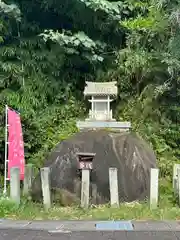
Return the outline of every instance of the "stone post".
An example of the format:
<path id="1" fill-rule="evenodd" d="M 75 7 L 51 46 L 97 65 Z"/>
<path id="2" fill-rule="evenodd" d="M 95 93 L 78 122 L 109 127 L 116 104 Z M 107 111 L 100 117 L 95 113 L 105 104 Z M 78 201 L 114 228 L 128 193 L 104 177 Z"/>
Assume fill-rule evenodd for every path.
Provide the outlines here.
<path id="1" fill-rule="evenodd" d="M 178 169 L 180 169 L 180 164 L 174 164 L 173 169 L 173 189 L 175 196 L 178 192 L 178 181 L 177 183 L 178 179 Z"/>
<path id="2" fill-rule="evenodd" d="M 159 175 L 159 169 L 153 168 L 151 168 L 150 175 L 150 208 L 153 209 L 157 208 L 158 202 L 158 184 L 159 186 L 158 182 L 159 183 L 158 179 Z"/>
<path id="3" fill-rule="evenodd" d="M 12 167 L 14 168 L 11 168 L 10 173 L 10 199 L 19 205 L 20 203 L 20 169 L 16 167 Z"/>
<path id="4" fill-rule="evenodd" d="M 32 188 L 32 184 L 34 171 L 33 170 L 33 166 L 32 164 L 28 164 L 26 165 L 25 166 L 25 173 L 24 180 L 23 185 L 24 183 L 23 188 L 23 195 L 25 196 L 29 195 L 30 192 Z"/>
<path id="5" fill-rule="evenodd" d="M 86 208 L 88 208 L 89 204 L 89 188 L 90 174 L 90 170 L 88 169 L 82 169 L 82 178 L 81 193 L 81 207 Z"/>
<path id="6" fill-rule="evenodd" d="M 51 206 L 51 199 L 50 184 L 50 168 L 46 167 L 45 168 L 41 168 L 41 181 L 42 187 L 43 201 L 45 209 L 48 210 Z"/>
<path id="7" fill-rule="evenodd" d="M 111 206 L 119 206 L 119 200 L 118 185 L 118 178 L 117 174 L 118 172 L 117 168 L 109 168 L 109 179 L 110 195 L 110 200 Z"/>
<path id="8" fill-rule="evenodd" d="M 178 202 L 180 207 L 180 168 L 178 168 L 177 171 L 177 177 L 178 175 L 177 180 L 177 185 L 178 197 Z"/>

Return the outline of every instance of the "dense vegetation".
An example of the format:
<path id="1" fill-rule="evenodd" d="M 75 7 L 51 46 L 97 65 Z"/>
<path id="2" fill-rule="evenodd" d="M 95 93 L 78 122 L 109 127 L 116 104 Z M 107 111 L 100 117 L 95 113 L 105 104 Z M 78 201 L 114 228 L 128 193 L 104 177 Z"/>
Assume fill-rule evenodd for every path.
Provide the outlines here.
<path id="1" fill-rule="evenodd" d="M 152 144 L 157 153 L 163 175 L 168 175 L 172 168 L 172 163 L 178 160 L 180 153 L 179 149 L 180 137 L 180 129 L 178 122 L 180 115 L 180 80 L 179 76 L 180 68 L 180 2 L 173 0 L 127 0 L 123 1 L 91 0 L 68 0 L 64 1 L 52 0 L 16 0 L 12 2 L 8 0 L 4 3 L 0 1 L 0 110 L 1 114 L 0 143 L 1 162 L 3 163 L 4 145 L 4 107 L 6 103 L 21 112 L 23 122 L 26 158 L 32 162 L 41 163 L 46 153 L 60 140 L 76 131 L 75 120 L 85 114 L 84 101 L 82 93 L 86 81 L 118 81 L 119 95 L 114 107 L 116 119 L 131 120 L 134 130 L 138 132 Z"/>

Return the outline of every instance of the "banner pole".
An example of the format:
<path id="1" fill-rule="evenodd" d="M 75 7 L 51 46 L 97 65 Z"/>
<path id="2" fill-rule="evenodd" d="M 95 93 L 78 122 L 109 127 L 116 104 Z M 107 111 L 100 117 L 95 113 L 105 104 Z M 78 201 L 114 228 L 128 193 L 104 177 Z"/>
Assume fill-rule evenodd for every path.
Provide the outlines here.
<path id="1" fill-rule="evenodd" d="M 7 160 L 8 162 L 7 158 L 7 154 L 8 148 L 7 150 L 8 142 L 8 107 L 6 104 L 5 109 L 5 162 L 4 177 L 4 195 L 6 195 L 7 189 Z"/>

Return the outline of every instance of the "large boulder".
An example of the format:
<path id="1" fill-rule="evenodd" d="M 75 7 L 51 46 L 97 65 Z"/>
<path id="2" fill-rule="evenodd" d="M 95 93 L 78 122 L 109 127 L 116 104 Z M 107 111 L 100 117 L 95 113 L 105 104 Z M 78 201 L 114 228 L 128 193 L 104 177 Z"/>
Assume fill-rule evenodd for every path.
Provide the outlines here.
<path id="1" fill-rule="evenodd" d="M 108 168 L 112 167 L 116 167 L 118 171 L 119 198 L 121 202 L 124 201 L 129 202 L 137 200 L 143 200 L 149 196 L 150 172 L 150 168 L 156 167 L 156 158 L 154 153 L 147 143 L 135 134 L 129 132 L 117 133 L 106 130 L 99 130 L 95 131 L 89 131 L 79 132 L 69 139 L 61 142 L 56 147 L 45 162 L 45 167 L 50 167 L 51 171 L 50 178 L 52 191 L 55 201 L 59 200 L 63 204 L 70 204 L 79 201 L 80 197 L 81 178 L 81 174 L 78 168 L 76 152 L 89 152 L 96 153 L 93 164 L 93 168 L 90 179 L 90 187 L 91 203 L 98 204 L 106 203 L 110 201 L 109 190 Z M 33 198 L 37 200 L 42 197 L 40 175 L 40 173 L 34 181 L 33 185 L 32 194 Z"/>

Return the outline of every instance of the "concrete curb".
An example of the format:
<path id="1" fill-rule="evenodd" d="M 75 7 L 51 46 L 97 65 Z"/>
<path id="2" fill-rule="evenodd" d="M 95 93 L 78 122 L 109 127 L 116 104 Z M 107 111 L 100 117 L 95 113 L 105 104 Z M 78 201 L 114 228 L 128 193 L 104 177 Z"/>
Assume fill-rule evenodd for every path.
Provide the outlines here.
<path id="1" fill-rule="evenodd" d="M 21 220 L 16 221 L 14 220 L 0 219 L 0 229 L 34 230 L 43 231 L 47 231 L 51 233 L 63 233 L 85 231 L 180 231 L 180 221 L 80 221 L 76 221 L 72 220 L 68 221 L 50 221 L 52 220 L 46 221 L 39 220 L 35 221 L 19 221 Z M 125 224 L 129 224 L 130 222 L 132 225 L 132 229 L 128 226 Z M 96 227 L 99 226 L 101 227 Z"/>

